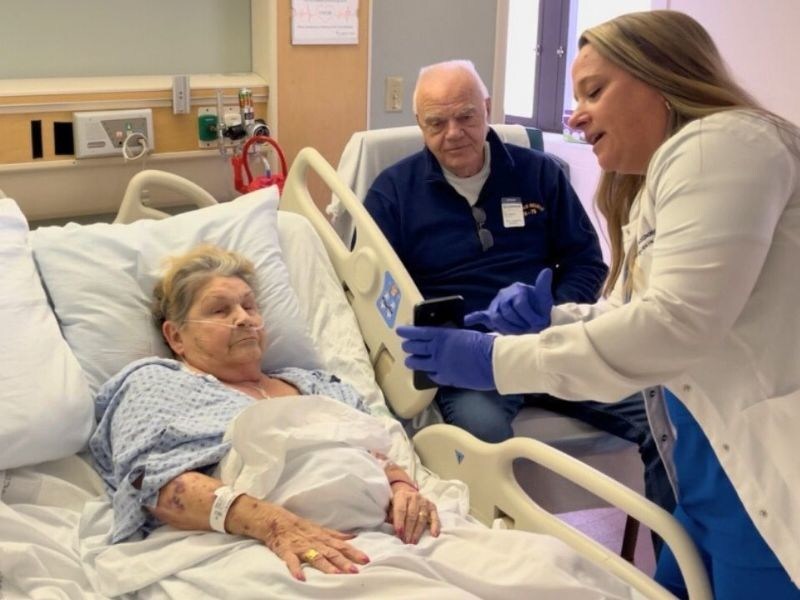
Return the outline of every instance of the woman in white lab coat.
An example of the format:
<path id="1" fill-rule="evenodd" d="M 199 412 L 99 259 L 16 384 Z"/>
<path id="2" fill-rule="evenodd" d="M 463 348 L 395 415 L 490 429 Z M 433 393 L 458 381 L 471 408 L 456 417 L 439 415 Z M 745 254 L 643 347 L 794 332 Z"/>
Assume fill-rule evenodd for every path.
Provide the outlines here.
<path id="1" fill-rule="evenodd" d="M 561 398 L 616 400 L 646 387 L 649 418 L 680 500 L 676 513 L 703 555 L 717 598 L 800 598 L 800 469 L 797 457 L 800 416 L 800 137 L 797 127 L 764 109 L 733 81 L 707 32 L 689 16 L 671 10 L 626 14 L 583 33 L 572 72 L 577 105 L 569 125 L 584 132 L 604 172 L 597 194 L 598 205 L 607 220 L 612 249 L 612 265 L 604 299 L 593 305 L 552 305 L 549 286 L 517 284 L 501 291 L 479 319 L 499 333 L 515 332 L 549 313 L 551 325 L 539 333 L 495 336 L 466 330 L 400 327 L 410 368 L 427 371 L 442 385 L 482 389 L 497 388 L 501 393 L 546 392 Z M 670 552 L 661 553 L 655 578 L 679 595 L 686 593 Z"/>

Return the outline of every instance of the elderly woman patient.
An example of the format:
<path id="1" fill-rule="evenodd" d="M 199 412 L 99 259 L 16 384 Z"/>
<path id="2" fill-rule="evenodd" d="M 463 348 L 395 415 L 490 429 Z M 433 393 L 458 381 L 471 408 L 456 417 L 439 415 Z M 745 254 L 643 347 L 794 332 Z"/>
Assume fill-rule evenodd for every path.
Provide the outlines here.
<path id="1" fill-rule="evenodd" d="M 252 401 L 269 401 L 277 397 L 320 394 L 365 411 L 360 397 L 354 389 L 326 372 L 287 368 L 267 375 L 259 367 L 267 339 L 254 290 L 255 274 L 251 263 L 239 255 L 211 246 L 202 246 L 174 260 L 154 291 L 153 315 L 177 360 L 145 359 L 130 365 L 102 388 L 96 402 L 99 425 L 89 444 L 101 475 L 113 493 L 115 521 L 112 541 L 123 540 L 138 530 L 149 531 L 161 522 L 183 529 L 218 529 L 259 539 L 286 562 L 293 575 L 302 580 L 301 560 L 326 573 L 358 572 L 356 565 L 368 562 L 367 556 L 347 543 L 348 535 L 320 526 L 277 505 L 240 495 L 236 497 L 209 473 L 230 449 L 222 439 L 229 422 Z M 372 460 L 382 465 L 391 494 L 389 518 L 403 541 L 415 544 L 427 528 L 436 536 L 440 528 L 435 506 L 420 495 L 409 475 L 377 452 Z M 215 523 L 215 513 L 224 512 Z"/>
<path id="2" fill-rule="evenodd" d="M 90 441 L 90 451 L 110 493 L 113 512 L 111 543 L 142 540 L 164 523 L 180 530 L 211 530 L 259 540 L 285 563 L 295 581 L 307 581 L 302 566 L 332 574 L 360 573 L 363 578 L 409 576 L 422 589 L 442 590 L 451 584 L 462 597 L 491 597 L 531 590 L 552 573 L 557 559 L 564 568 L 544 588 L 571 591 L 570 598 L 629 597 L 625 586 L 580 559 L 555 540 L 517 531 L 491 531 L 459 515 L 447 516 L 421 494 L 410 475 L 386 458 L 391 442 L 383 422 L 369 415 L 358 393 L 331 373 L 292 368 L 264 374 L 260 365 L 269 335 L 262 324 L 252 263 L 236 254 L 207 244 L 171 260 L 154 292 L 153 315 L 176 359 L 146 358 L 128 365 L 101 388 L 96 399 L 97 428 Z M 485 566 L 491 561 L 501 569 L 493 581 Z M 452 534 L 439 538 L 442 517 Z M 478 535 L 496 536 L 489 545 L 481 538 L 463 538 Z M 534 538 L 544 545 L 531 547 Z"/>

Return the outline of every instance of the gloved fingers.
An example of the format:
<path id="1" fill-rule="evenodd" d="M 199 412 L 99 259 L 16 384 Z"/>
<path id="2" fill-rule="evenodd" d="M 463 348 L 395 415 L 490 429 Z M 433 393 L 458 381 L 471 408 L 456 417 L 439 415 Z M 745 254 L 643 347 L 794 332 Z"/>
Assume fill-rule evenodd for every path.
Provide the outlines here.
<path id="1" fill-rule="evenodd" d="M 537 296 L 539 296 L 541 292 L 546 291 L 548 296 L 552 296 L 552 283 L 553 273 L 551 268 L 544 268 L 539 273 L 534 284 L 537 292 Z"/>
<path id="2" fill-rule="evenodd" d="M 516 333 L 527 332 L 529 327 L 524 318 L 523 319 L 514 307 L 513 303 L 506 303 L 498 306 L 498 314 L 500 319 L 495 318 L 494 321 L 496 326 L 495 328 L 498 332 L 505 333 Z"/>
<path id="3" fill-rule="evenodd" d="M 470 327 L 476 325 L 482 325 L 488 328 L 492 328 L 492 322 L 489 310 L 484 310 L 482 311 L 475 311 L 467 314 L 464 318 L 464 323 L 465 327 Z"/>
<path id="4" fill-rule="evenodd" d="M 542 315 L 537 309 L 537 307 L 531 304 L 531 298 L 523 296 L 519 296 L 512 301 L 511 309 L 526 325 L 525 332 L 530 332 L 532 327 L 540 325 L 543 320 L 550 315 Z"/>
<path id="5" fill-rule="evenodd" d="M 425 371 L 430 377 L 437 371 L 436 365 L 430 357 L 422 357 L 414 355 L 409 355 L 404 361 L 406 366 L 410 369 L 416 371 Z"/>
<path id="6" fill-rule="evenodd" d="M 428 357 L 432 355 L 431 344 L 428 340 L 407 339 L 401 343 L 401 348 L 408 354 Z"/>
<path id="7" fill-rule="evenodd" d="M 424 327 L 409 325 L 401 325 L 396 328 L 396 331 L 399 336 L 409 340 L 430 341 L 437 337 L 442 330 L 442 327 Z"/>

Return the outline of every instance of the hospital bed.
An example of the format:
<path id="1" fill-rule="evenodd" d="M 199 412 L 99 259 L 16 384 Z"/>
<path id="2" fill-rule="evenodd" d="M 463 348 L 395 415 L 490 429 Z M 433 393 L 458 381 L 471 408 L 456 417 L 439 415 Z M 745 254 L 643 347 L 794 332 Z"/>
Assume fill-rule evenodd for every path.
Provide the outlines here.
<path id="1" fill-rule="evenodd" d="M 383 420 L 392 435 L 392 457 L 412 472 L 425 493 L 443 503 L 470 504 L 473 516 L 488 526 L 522 529 L 554 535 L 649 598 L 672 598 L 668 593 L 632 565 L 557 519 L 528 498 L 512 478 L 511 463 L 515 457 L 524 456 L 556 471 L 625 510 L 658 532 L 676 553 L 693 599 L 710 598 L 707 578 L 690 539 L 672 517 L 623 486 L 563 453 L 532 439 L 516 439 L 497 445 L 483 444 L 458 429 L 434 424 L 415 436 L 413 447 L 386 407 L 383 397 L 404 393 L 407 377 L 396 342 L 387 341 L 384 353 L 370 339 L 370 302 L 352 297 L 352 312 L 336 268 L 354 267 L 348 288 L 379 289 L 359 266 L 386 257 L 386 248 L 356 255 L 326 247 L 309 223 L 321 232 L 330 226 L 313 204 L 305 182 L 308 171 L 314 171 L 339 196 L 351 194 L 316 150 L 304 149 L 292 166 L 272 228 L 247 232 L 255 205 L 234 201 L 222 206 L 196 185 L 162 172 L 144 171 L 134 177 L 125 195 L 117 224 L 41 229 L 29 235 L 35 262 L 73 356 L 62 354 L 46 374 L 37 372 L 48 365 L 58 341 L 44 325 L 49 307 L 40 300 L 25 305 L 40 312 L 41 329 L 26 332 L 25 340 L 47 343 L 24 373 L 3 372 L 3 401 L 21 399 L 9 395 L 8 386 L 18 381 L 34 381 L 38 389 L 66 381 L 77 393 L 65 393 L 36 416 L 49 424 L 32 423 L 18 436 L 20 445 L 40 435 L 41 444 L 58 446 L 31 460 L 0 471 L 0 586 L 3 598 L 99 598 L 128 595 L 141 588 L 140 597 L 181 597 L 182 586 L 198 577 L 198 564 L 205 565 L 209 597 L 222 597 L 213 591 L 233 570 L 236 560 L 212 562 L 204 554 L 216 534 L 197 534 L 178 548 L 157 548 L 143 560 L 123 545 L 102 549 L 91 536 L 105 497 L 99 478 L 78 451 L 85 436 L 85 407 L 64 408 L 70 398 L 85 400 L 80 383 L 60 375 L 82 351 L 89 351 L 93 361 L 81 363 L 91 386 L 101 379 L 102 371 L 140 356 L 163 352 L 154 335 L 135 336 L 149 316 L 125 304 L 137 299 L 146 302 L 154 271 L 153 257 L 201 241 L 225 241 L 236 249 L 271 261 L 267 280 L 273 283 L 271 310 L 290 316 L 298 335 L 266 325 L 274 337 L 289 336 L 289 349 L 302 361 L 314 360 L 364 393 L 372 413 Z M 141 202 L 142 190 L 160 186 L 180 191 L 197 204 L 208 208 L 158 221 L 130 221 L 139 217 L 165 217 Z M 23 370 L 24 348 L 20 345 L 18 357 L 0 342 L 4 363 Z M 2 327 L 11 340 L 18 320 L 25 321 L 25 312 L 17 311 Z M 252 546 L 237 542 L 225 556 L 245 556 Z M 0 212 L 0 244 L 5 244 L 8 219 Z M 410 314 L 404 304 L 398 307 L 396 322 L 408 321 Z M 158 575 L 166 562 L 177 569 L 169 578 Z M 2 246 L 3 252 L 25 252 L 16 237 L 16 249 Z M 261 587 L 264 598 L 282 592 Z M 237 581 L 233 590 L 247 590 L 246 581 Z M 25 399 L 31 406 L 43 399 L 32 395 Z M 99 327 L 87 327 L 87 311 Z M 131 293 L 117 289 L 133 282 Z M 13 297 L 1 296 L 0 308 Z M 106 264 L 110 255 L 120 260 Z M 116 315 L 108 308 L 121 307 Z"/>

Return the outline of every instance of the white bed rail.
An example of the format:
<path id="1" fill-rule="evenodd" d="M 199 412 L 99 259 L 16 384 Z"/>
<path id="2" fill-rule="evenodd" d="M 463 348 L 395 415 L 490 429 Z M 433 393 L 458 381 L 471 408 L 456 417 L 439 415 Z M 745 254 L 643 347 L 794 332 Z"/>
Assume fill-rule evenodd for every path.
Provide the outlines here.
<path id="1" fill-rule="evenodd" d="M 177 192 L 200 208 L 218 203 L 206 190 L 189 180 L 177 175 L 164 171 L 149 169 L 141 171 L 132 177 L 128 185 L 114 223 L 131 223 L 140 219 L 160 219 L 170 216 L 165 212 L 146 205 L 144 201 L 144 192 L 152 187 L 162 187 Z"/>
<path id="2" fill-rule="evenodd" d="M 683 528 L 673 516 L 632 490 L 584 463 L 546 444 L 530 438 L 513 438 L 498 444 L 488 444 L 451 425 L 437 424 L 425 428 L 414 437 L 415 450 L 426 467 L 442 478 L 462 480 L 469 486 L 471 514 L 489 526 L 498 518 L 502 518 L 509 527 L 553 535 L 624 580 L 648 598 L 674 600 L 674 596 L 650 577 L 613 552 L 556 517 L 531 500 L 514 478 L 513 461 L 519 458 L 528 459 L 550 469 L 624 511 L 660 535 L 676 557 L 692 600 L 712 600 L 712 595 L 705 568 L 693 543 Z"/>
<path id="3" fill-rule="evenodd" d="M 296 157 L 289 172 L 281 199 L 280 208 L 304 215 L 313 225 L 322 240 L 357 317 L 378 382 L 388 402 L 396 414 L 409 419 L 430 405 L 436 389 L 420 391 L 413 387 L 411 372 L 403 365 L 404 353 L 401 348 L 401 340 L 394 332 L 395 325 L 412 323 L 413 305 L 422 300 L 422 296 L 395 253 L 384 241 L 383 234 L 353 193 L 340 179 L 331 165 L 314 148 L 304 148 Z M 315 204 L 307 188 L 306 177 L 309 167 L 317 173 L 350 214 L 356 226 L 357 238 L 353 250 L 346 246 L 326 217 Z"/>

